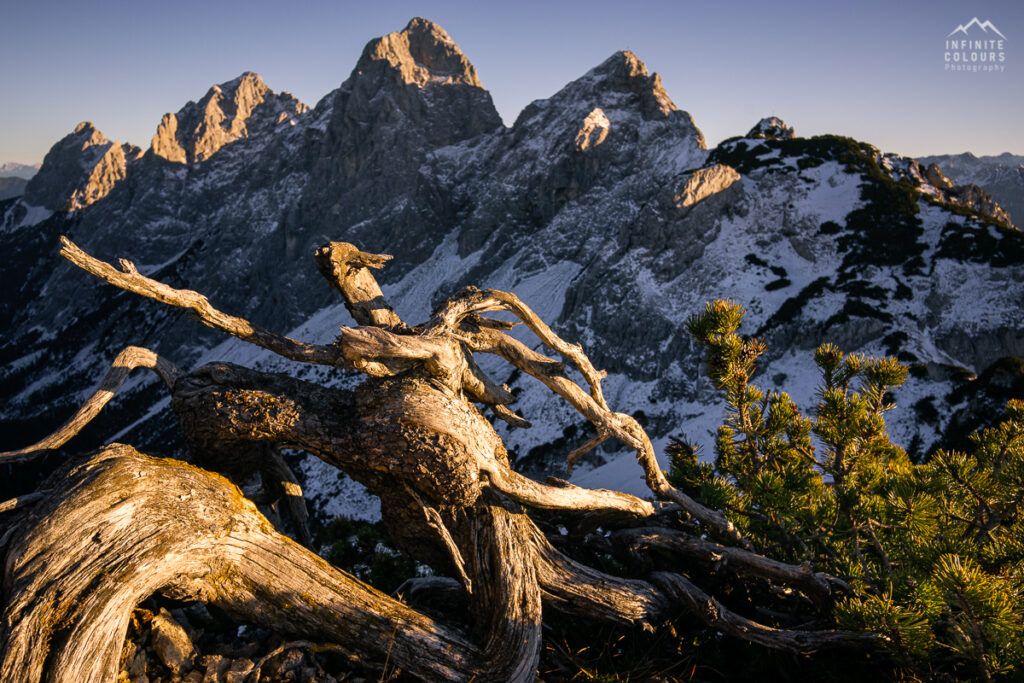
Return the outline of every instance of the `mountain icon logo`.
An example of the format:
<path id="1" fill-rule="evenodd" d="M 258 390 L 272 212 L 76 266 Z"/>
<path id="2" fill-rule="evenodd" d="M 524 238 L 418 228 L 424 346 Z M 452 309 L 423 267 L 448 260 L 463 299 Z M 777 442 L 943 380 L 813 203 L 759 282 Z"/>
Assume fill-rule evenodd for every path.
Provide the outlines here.
<path id="1" fill-rule="evenodd" d="M 968 34 L 968 29 L 973 26 L 976 25 L 982 29 L 986 33 L 990 30 L 1004 39 L 1006 39 L 1004 35 L 1000 32 L 992 22 L 988 20 L 982 22 L 975 16 L 971 21 L 966 24 L 959 25 L 956 29 L 949 33 L 947 37 L 950 37 L 957 33 L 963 33 L 966 37 Z"/>

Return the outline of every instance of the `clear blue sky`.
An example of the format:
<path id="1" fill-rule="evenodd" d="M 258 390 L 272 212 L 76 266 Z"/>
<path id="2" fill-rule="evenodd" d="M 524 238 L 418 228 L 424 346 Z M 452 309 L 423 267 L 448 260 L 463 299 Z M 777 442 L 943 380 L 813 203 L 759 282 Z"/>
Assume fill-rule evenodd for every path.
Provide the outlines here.
<path id="1" fill-rule="evenodd" d="M 858 2 L 689 2 L 682 0 L 522 0 L 497 4 L 480 0 L 357 2 L 337 0 L 271 1 L 111 0 L 100 3 L 39 0 L 6 3 L 0 17 L 0 161 L 39 162 L 49 147 L 82 120 L 90 120 L 110 138 L 147 147 L 162 115 L 201 97 L 212 84 L 229 80 L 248 69 L 259 73 L 273 90 L 288 90 L 311 106 L 347 78 L 367 40 L 403 27 L 412 16 L 423 16 L 442 25 L 470 58 L 507 124 L 532 100 L 547 97 L 621 48 L 633 50 L 662 80 L 674 103 L 691 113 L 711 144 L 746 131 L 763 115 L 780 115 L 802 135 L 838 133 L 866 140 L 885 150 L 910 155 L 962 152 L 1024 154 L 1024 2 L 866 0 Z M 992 22 L 1006 37 L 1004 73 L 950 73 L 943 71 L 946 34 L 975 17 Z"/>

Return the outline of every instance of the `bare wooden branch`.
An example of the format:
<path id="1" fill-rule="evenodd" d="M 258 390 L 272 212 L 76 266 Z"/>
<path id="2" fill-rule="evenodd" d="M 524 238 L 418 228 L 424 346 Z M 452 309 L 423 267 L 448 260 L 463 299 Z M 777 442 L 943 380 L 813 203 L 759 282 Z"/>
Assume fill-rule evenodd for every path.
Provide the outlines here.
<path id="1" fill-rule="evenodd" d="M 393 375 L 413 367 L 408 361 L 420 362 L 435 376 L 451 381 L 457 377 L 458 385 L 463 381 L 465 362 L 461 357 L 457 344 L 452 340 L 398 334 L 380 327 L 363 327 L 355 328 L 341 327 L 336 346 L 351 365 L 370 375 L 381 376 Z M 372 364 L 387 369 L 384 372 L 371 371 L 368 367 Z"/>
<path id="2" fill-rule="evenodd" d="M 343 295 L 346 307 L 359 325 L 383 327 L 398 331 L 408 329 L 405 324 L 387 303 L 375 278 L 369 273 L 368 268 L 380 269 L 391 259 L 391 255 L 373 254 L 361 251 L 350 243 L 330 242 L 317 249 L 314 256 L 319 270 L 328 282 Z"/>
<path id="3" fill-rule="evenodd" d="M 513 412 L 501 404 L 495 404 L 490 406 L 495 416 L 514 427 L 521 428 L 532 428 L 532 423 Z"/>
<path id="4" fill-rule="evenodd" d="M 120 352 L 116 357 L 94 393 L 65 424 L 52 434 L 32 445 L 18 450 L 0 453 L 0 462 L 14 463 L 31 459 L 44 451 L 58 448 L 80 432 L 105 406 L 123 384 L 132 370 L 138 367 L 150 368 L 157 372 L 168 387 L 172 388 L 180 373 L 172 363 L 149 350 L 141 347 L 129 346 Z"/>
<path id="5" fill-rule="evenodd" d="M 332 346 L 321 346 L 294 340 L 277 334 L 253 324 L 244 319 L 225 314 L 212 306 L 205 296 L 191 290 L 179 290 L 141 275 L 131 263 L 121 258 L 123 272 L 87 254 L 66 237 L 61 236 L 61 255 L 78 267 L 110 284 L 145 297 L 170 305 L 191 310 L 199 321 L 208 326 L 262 347 L 292 360 L 327 365 L 344 365 L 344 361 L 338 349 Z"/>
<path id="6" fill-rule="evenodd" d="M 616 514 L 642 518 L 654 515 L 654 507 L 650 502 L 622 492 L 604 489 L 590 489 L 577 487 L 567 483 L 562 486 L 550 486 L 537 482 L 514 471 L 506 466 L 483 463 L 480 470 L 487 475 L 491 486 L 506 496 L 529 507 L 552 510 L 585 511 L 599 512 L 612 515 Z"/>
<path id="7" fill-rule="evenodd" d="M 3 513 L 23 508 L 36 503 L 44 498 L 51 493 L 49 490 L 43 490 L 21 495 L 7 500 L 0 503 L 0 513 Z M 0 547 L 4 544 L 0 542 Z"/>
<path id="8" fill-rule="evenodd" d="M 607 375 L 604 371 L 597 371 L 579 345 L 569 343 L 563 340 L 526 305 L 513 294 L 497 290 L 480 290 L 474 287 L 467 287 L 443 303 L 435 312 L 423 333 L 432 335 L 453 333 L 461 321 L 471 314 L 486 311 L 506 310 L 513 313 L 547 346 L 575 364 L 590 387 L 593 400 L 604 410 L 608 410 L 599 382 Z"/>
<path id="9" fill-rule="evenodd" d="M 535 551 L 538 579 L 544 591 L 545 603 L 563 612 L 601 621 L 641 627 L 650 631 L 671 612 L 673 603 L 657 588 L 645 581 L 612 576 L 571 559 L 554 548 L 540 530 L 533 527 L 529 540 Z"/>
<path id="10" fill-rule="evenodd" d="M 275 448 L 270 448 L 269 455 L 271 474 L 276 474 L 277 481 L 282 490 L 285 506 L 290 518 L 298 541 L 307 548 L 312 547 L 312 538 L 308 525 L 308 514 L 301 486 L 291 468 L 285 461 L 279 450 Z"/>
<path id="11" fill-rule="evenodd" d="M 523 541 L 533 523 L 521 512 L 507 510 L 500 502 L 487 500 L 482 505 L 460 511 L 446 520 L 467 560 L 467 571 L 473 580 L 474 591 L 469 597 L 469 610 L 474 619 L 476 631 L 484 635 L 482 647 L 487 674 L 481 680 L 531 682 L 535 680 L 541 650 L 542 594 L 538 583 L 532 548 Z"/>
<path id="12" fill-rule="evenodd" d="M 437 510 L 424 504 L 421 498 L 411 488 L 406 487 L 412 498 L 417 501 L 422 508 L 427 524 L 437 532 L 452 561 L 464 589 L 468 594 L 472 594 L 472 581 L 466 573 L 466 563 L 456 543 L 445 525 L 443 518 Z"/>
<path id="13" fill-rule="evenodd" d="M 603 434 L 599 434 L 593 437 L 580 447 L 573 451 L 567 456 L 566 469 L 566 476 L 571 475 L 572 469 L 580 457 L 598 446 L 609 438 L 609 435 Z"/>
<path id="14" fill-rule="evenodd" d="M 796 587 L 820 598 L 831 596 L 834 587 L 847 594 L 852 594 L 852 589 L 845 581 L 827 574 L 813 571 L 809 564 L 799 565 L 787 564 L 747 550 L 722 545 L 696 537 L 674 529 L 649 527 L 614 530 L 611 535 L 612 541 L 626 546 L 632 553 L 640 553 L 654 549 L 668 550 L 720 568 L 726 568 L 736 574 L 759 577 Z"/>
<path id="15" fill-rule="evenodd" d="M 810 654 L 822 649 L 836 647 L 874 649 L 881 649 L 889 643 L 889 639 L 881 634 L 835 630 L 802 631 L 772 628 L 736 614 L 681 575 L 667 572 L 657 572 L 652 575 L 652 580 L 689 611 L 710 626 L 723 632 L 767 647 L 799 654 Z"/>
<path id="16" fill-rule="evenodd" d="M 463 387 L 474 399 L 489 405 L 509 404 L 515 401 L 515 397 L 509 390 L 507 386 L 497 384 L 482 371 L 470 351 L 467 348 L 464 352 L 467 363 L 467 372 L 464 378 Z"/>
<path id="17" fill-rule="evenodd" d="M 706 525 L 716 528 L 734 540 L 751 549 L 751 545 L 743 540 L 735 526 L 720 511 L 708 509 L 671 485 L 658 464 L 652 444 L 644 431 L 632 417 L 605 409 L 593 398 L 567 377 L 561 364 L 536 352 L 517 340 L 497 330 L 463 331 L 458 332 L 459 339 L 474 351 L 492 353 L 504 358 L 522 371 L 538 379 L 556 393 L 564 398 L 597 428 L 600 436 L 614 436 L 635 450 L 647 484 L 655 494 L 677 503 L 689 514 Z"/>

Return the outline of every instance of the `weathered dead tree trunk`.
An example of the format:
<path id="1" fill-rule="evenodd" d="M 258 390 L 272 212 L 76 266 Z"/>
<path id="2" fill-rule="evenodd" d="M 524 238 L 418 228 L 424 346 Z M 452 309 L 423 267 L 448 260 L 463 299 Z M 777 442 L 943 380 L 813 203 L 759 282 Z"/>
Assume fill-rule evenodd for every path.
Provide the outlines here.
<path id="1" fill-rule="evenodd" d="M 790 631 L 771 628 L 730 611 L 686 578 L 661 571 L 646 581 L 611 576 L 573 560 L 554 548 L 527 513 L 529 509 L 649 526 L 614 537 L 618 547 L 637 554 L 655 546 L 698 559 L 729 560 L 734 571 L 785 586 L 821 605 L 842 581 L 754 553 L 721 512 L 707 509 L 670 485 L 657 463 L 651 441 L 633 418 L 610 410 L 600 388 L 602 376 L 579 347 L 563 340 L 511 293 L 468 289 L 447 300 L 424 325 L 409 326 L 389 307 L 368 268 L 380 268 L 389 257 L 361 252 L 350 244 L 330 243 L 315 253 L 319 270 L 342 295 L 359 328 L 343 328 L 333 345 L 314 345 L 283 337 L 216 310 L 202 295 L 149 280 L 123 259 L 120 270 L 93 258 L 62 237 L 62 256 L 113 285 L 190 311 L 204 324 L 298 361 L 355 369 L 369 376 L 356 390 L 340 390 L 219 362 L 185 374 L 144 348 L 121 353 L 94 397 L 55 436 L 2 458 L 21 459 L 64 443 L 103 406 L 134 366 L 153 368 L 165 380 L 195 466 L 147 457 L 120 443 L 52 475 L 45 495 L 5 507 L 36 503 L 8 523 L 0 673 L 6 681 L 113 681 L 130 611 L 154 592 L 214 603 L 240 618 L 295 636 L 337 642 L 379 656 L 426 680 L 528 681 L 536 675 L 544 607 L 603 621 L 653 628 L 683 607 L 719 630 L 771 647 L 802 653 L 834 645 L 875 646 L 878 636 L 832 631 Z M 338 467 L 380 496 L 384 524 L 395 544 L 451 579 L 443 585 L 464 595 L 474 624 L 470 635 L 442 624 L 336 570 L 307 549 L 278 533 L 236 487 L 210 469 L 238 482 L 258 471 L 279 484 L 301 539 L 305 523 L 296 482 L 276 450 L 300 448 Z M 613 437 L 635 449 L 644 475 L 659 504 L 619 492 L 536 482 L 513 471 L 501 440 L 475 402 L 518 428 L 530 423 L 507 408 L 514 396 L 479 370 L 472 353 L 494 353 L 562 396 L 593 424 L 597 431 L 585 449 Z M 480 315 L 495 310 L 511 312 L 556 354 L 575 365 L 588 385 L 586 391 L 567 377 L 564 366 L 505 334 L 511 324 Z M 676 530 L 650 526 L 667 505 L 742 547 L 723 547 Z M 570 467 L 584 449 L 567 455 Z"/>
<path id="2" fill-rule="evenodd" d="M 468 679 L 479 674 L 480 651 L 462 636 L 334 568 L 318 556 L 277 532 L 249 501 L 228 480 L 182 462 L 148 457 L 123 444 L 113 444 L 83 463 L 68 467 L 54 475 L 51 493 L 28 512 L 8 544 L 4 586 L 9 597 L 3 613 L 3 657 L 0 679 L 7 681 L 116 681 L 122 646 L 132 610 L 141 601 L 159 590 L 177 597 L 216 604 L 245 622 L 263 624 L 299 637 L 342 642 L 391 660 L 406 670 L 428 678 Z"/>

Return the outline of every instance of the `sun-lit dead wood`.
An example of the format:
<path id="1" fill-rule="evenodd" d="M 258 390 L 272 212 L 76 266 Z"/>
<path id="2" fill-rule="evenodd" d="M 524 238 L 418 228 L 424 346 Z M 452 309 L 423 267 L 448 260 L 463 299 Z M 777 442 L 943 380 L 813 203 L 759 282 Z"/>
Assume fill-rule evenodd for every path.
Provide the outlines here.
<path id="1" fill-rule="evenodd" d="M 62 235 L 60 255 L 78 267 L 109 283 L 131 292 L 174 306 L 189 309 L 199 321 L 206 325 L 272 351 L 293 360 L 318 364 L 339 365 L 340 354 L 333 348 L 299 342 L 271 332 L 242 319 L 222 313 L 211 305 L 205 296 L 190 290 L 178 290 L 142 275 L 130 260 L 120 259 L 121 270 L 90 256 L 68 239 Z"/>
<path id="2" fill-rule="evenodd" d="M 140 601 L 158 590 L 180 599 L 202 600 L 222 607 L 244 623 L 264 625 L 297 637 L 343 643 L 430 680 L 480 680 L 482 652 L 465 637 L 334 568 L 315 554 L 276 532 L 250 501 L 227 480 L 181 462 L 143 456 L 127 445 L 113 444 L 96 455 L 55 474 L 53 492 L 23 518 L 8 548 L 3 582 L 10 597 L 3 610 L 1 680 L 12 683 L 44 680 L 71 683 L 116 681 L 120 655 L 131 612 Z"/>
<path id="3" fill-rule="evenodd" d="M 563 364 L 534 351 L 518 340 L 492 329 L 461 330 L 457 335 L 471 350 L 499 355 L 524 372 L 538 379 L 554 392 L 564 398 L 596 427 L 601 440 L 613 436 L 636 451 L 647 485 L 658 496 L 677 503 L 694 518 L 749 546 L 740 536 L 734 525 L 719 511 L 709 509 L 671 486 L 657 461 L 653 446 L 645 432 L 631 416 L 609 410 L 599 390 L 601 375 L 595 371 L 588 361 L 577 360 L 577 346 L 563 343 L 545 324 L 527 323 L 546 343 L 576 362 L 591 383 L 592 391 L 589 395 L 565 375 Z M 539 320 L 527 307 L 517 300 L 504 309 L 532 320 Z M 507 297 L 493 299 L 485 297 L 480 305 L 483 310 L 493 310 L 508 301 Z M 441 329 L 450 325 L 447 317 L 441 316 L 434 329 Z M 479 298 L 476 289 L 457 296 L 472 299 Z M 568 462 L 574 462 L 572 453 Z"/>
<path id="4" fill-rule="evenodd" d="M 650 439 L 633 417 L 610 410 L 600 388 L 603 377 L 579 346 L 566 342 L 512 293 L 468 288 L 445 301 L 423 325 L 409 325 L 388 305 L 369 269 L 382 267 L 390 257 L 363 252 L 348 243 L 329 243 L 316 251 L 317 265 L 360 326 L 342 327 L 332 345 L 316 345 L 288 338 L 213 308 L 204 296 L 148 279 L 124 259 L 119 269 L 97 260 L 63 237 L 61 255 L 110 284 L 191 312 L 200 322 L 294 360 L 360 370 L 367 378 L 355 389 L 338 389 L 225 363 L 213 363 L 184 374 L 146 349 L 125 349 L 86 406 L 57 435 L 8 456 L 19 459 L 65 443 L 93 417 L 135 366 L 151 367 L 165 379 L 193 465 L 151 458 L 120 444 L 56 473 L 31 508 L 14 502 L 0 545 L 8 548 L 1 671 L 7 680 L 111 680 L 131 608 L 153 592 L 217 604 L 236 616 L 296 637 L 345 645 L 388 660 L 415 676 L 433 680 L 530 681 L 537 674 L 544 607 L 599 621 L 655 628 L 683 608 L 725 633 L 795 653 L 833 646 L 874 647 L 878 637 L 824 630 L 804 632 L 772 628 L 731 612 L 687 579 L 662 571 L 644 579 L 613 577 L 573 559 L 552 545 L 530 517 L 531 510 L 572 518 L 592 529 L 604 522 L 630 526 L 611 538 L 634 554 L 662 548 L 705 563 L 727 563 L 735 573 L 825 597 L 840 581 L 803 567 L 784 564 L 742 548 L 724 546 L 658 526 L 670 507 L 739 544 L 746 544 L 728 519 L 672 487 L 660 469 Z M 456 581 L 436 577 L 407 584 L 411 598 L 432 587 L 468 609 L 472 630 L 465 634 L 360 583 L 274 530 L 239 490 L 208 469 L 241 483 L 259 472 L 288 509 L 298 539 L 309 545 L 301 490 L 279 449 L 302 449 L 345 471 L 381 499 L 382 523 L 395 545 Z M 481 404 L 515 427 L 529 428 L 529 421 L 508 409 L 514 395 L 482 371 L 473 353 L 492 353 L 537 379 L 592 422 L 598 434 L 567 457 L 570 468 L 582 453 L 613 437 L 634 450 L 655 502 L 617 491 L 584 489 L 556 479 L 543 484 L 514 471 L 500 437 L 475 404 Z M 515 323 L 483 317 L 489 311 L 510 312 L 548 348 L 580 371 L 587 390 L 568 377 L 565 366 L 506 334 Z"/>
<path id="5" fill-rule="evenodd" d="M 149 350 L 141 347 L 128 346 L 119 353 L 94 393 L 65 424 L 52 434 L 32 445 L 18 450 L 0 453 L 0 462 L 12 463 L 23 461 L 32 457 L 39 451 L 59 448 L 75 435 L 99 413 L 123 384 L 132 370 L 138 367 L 150 368 L 157 372 L 169 388 L 173 388 L 174 381 L 180 373 L 172 363 Z"/>
<path id="6" fill-rule="evenodd" d="M 348 243 L 331 242 L 317 249 L 314 256 L 318 269 L 325 278 L 344 298 L 346 307 L 358 324 L 402 330 L 407 327 L 387 303 L 374 277 L 369 273 L 368 268 L 382 269 L 392 257 L 388 255 L 366 253 Z"/>

